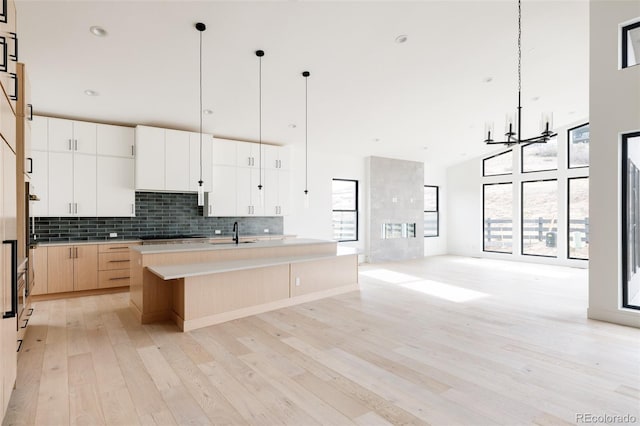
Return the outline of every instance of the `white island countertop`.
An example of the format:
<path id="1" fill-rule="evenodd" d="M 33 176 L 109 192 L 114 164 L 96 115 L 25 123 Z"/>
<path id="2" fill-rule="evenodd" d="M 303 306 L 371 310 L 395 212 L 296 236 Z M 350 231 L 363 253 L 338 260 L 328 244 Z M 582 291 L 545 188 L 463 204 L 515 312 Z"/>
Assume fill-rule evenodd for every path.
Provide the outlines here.
<path id="1" fill-rule="evenodd" d="M 321 260 L 335 258 L 337 256 L 358 255 L 358 250 L 353 248 L 343 248 L 339 247 L 335 255 L 314 255 L 292 256 L 268 258 L 246 259 L 230 261 L 197 263 L 172 265 L 154 266 L 149 266 L 148 269 L 153 273 L 163 279 L 167 280 L 220 273 L 275 266 L 285 264 L 297 263 Z"/>
<path id="2" fill-rule="evenodd" d="M 258 241 L 254 242 L 240 242 L 239 244 L 231 243 L 227 244 L 215 243 L 192 243 L 145 245 L 131 247 L 131 249 L 143 254 L 151 254 L 172 253 L 197 251 L 233 250 L 259 248 L 284 247 L 289 247 L 301 245 L 336 244 L 336 241 L 314 239 L 295 238 L 291 239 Z"/>

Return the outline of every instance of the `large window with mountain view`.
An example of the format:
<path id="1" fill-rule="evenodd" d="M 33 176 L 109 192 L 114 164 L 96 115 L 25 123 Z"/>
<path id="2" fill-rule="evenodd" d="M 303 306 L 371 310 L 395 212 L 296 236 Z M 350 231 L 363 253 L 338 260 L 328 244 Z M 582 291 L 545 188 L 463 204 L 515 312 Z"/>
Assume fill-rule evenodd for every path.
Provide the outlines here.
<path id="1" fill-rule="evenodd" d="M 568 167 L 570 168 L 589 167 L 589 123 L 569 129 L 567 137 L 568 145 Z"/>
<path id="2" fill-rule="evenodd" d="M 622 136 L 622 210 L 622 280 L 623 306 L 627 308 L 640 309 L 640 131 Z"/>
<path id="3" fill-rule="evenodd" d="M 587 260 L 589 257 L 589 177 L 568 178 L 568 181 L 568 245 L 568 258 L 573 259 L 580 259 Z"/>
<path id="4" fill-rule="evenodd" d="M 333 179 L 332 184 L 332 203 L 333 213 L 332 217 L 333 227 L 333 238 L 338 241 L 358 241 L 358 181 L 346 179 Z"/>
<path id="5" fill-rule="evenodd" d="M 530 255 L 552 257 L 557 257 L 558 205 L 558 181 L 554 179 L 522 182 L 521 239 L 522 255 Z"/>
<path id="6" fill-rule="evenodd" d="M 483 250 L 489 252 L 512 253 L 513 247 L 513 183 L 496 183 L 483 185 L 483 229 Z"/>

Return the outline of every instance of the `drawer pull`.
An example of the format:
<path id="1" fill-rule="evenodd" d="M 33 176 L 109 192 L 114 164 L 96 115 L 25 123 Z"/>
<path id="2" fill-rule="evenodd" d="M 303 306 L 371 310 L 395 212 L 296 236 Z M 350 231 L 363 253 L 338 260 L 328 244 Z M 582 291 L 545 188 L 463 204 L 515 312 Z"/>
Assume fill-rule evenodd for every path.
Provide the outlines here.
<path id="1" fill-rule="evenodd" d="M 126 277 L 118 277 L 110 278 L 109 281 L 124 280 L 130 279 L 130 277 L 128 276 Z"/>
<path id="2" fill-rule="evenodd" d="M 18 344 L 17 351 L 15 352 L 20 352 L 23 341 L 22 339 L 18 339 Z"/>
<path id="3" fill-rule="evenodd" d="M 107 262 L 109 263 L 115 263 L 130 262 L 130 260 L 128 259 L 126 260 L 111 260 Z"/>
<path id="4" fill-rule="evenodd" d="M 25 319 L 27 320 L 22 320 L 24 321 L 24 325 L 20 327 L 23 329 L 27 327 L 29 320 L 30 319 Z"/>
<path id="5" fill-rule="evenodd" d="M 130 247 L 124 246 L 120 246 L 118 247 L 110 247 L 109 250 L 114 250 L 127 249 Z"/>

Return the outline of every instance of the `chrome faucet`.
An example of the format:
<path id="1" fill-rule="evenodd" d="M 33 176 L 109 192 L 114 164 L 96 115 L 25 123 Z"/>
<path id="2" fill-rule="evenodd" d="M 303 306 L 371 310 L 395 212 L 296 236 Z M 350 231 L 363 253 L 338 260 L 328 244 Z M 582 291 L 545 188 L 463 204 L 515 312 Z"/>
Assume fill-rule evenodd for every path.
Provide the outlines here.
<path id="1" fill-rule="evenodd" d="M 233 240 L 237 245 L 239 242 L 239 226 L 237 220 L 236 222 L 234 222 L 233 229 L 234 235 Z"/>

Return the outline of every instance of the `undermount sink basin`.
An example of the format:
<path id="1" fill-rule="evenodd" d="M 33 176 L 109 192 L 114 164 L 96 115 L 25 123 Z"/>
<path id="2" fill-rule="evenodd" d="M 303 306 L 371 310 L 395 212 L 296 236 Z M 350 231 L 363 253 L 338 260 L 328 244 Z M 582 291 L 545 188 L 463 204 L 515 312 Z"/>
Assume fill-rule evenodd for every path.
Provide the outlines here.
<path id="1" fill-rule="evenodd" d="M 212 242 L 209 244 L 214 245 L 236 245 L 236 243 L 234 242 Z M 243 244 L 247 244 L 254 243 L 258 242 L 256 240 L 252 240 L 250 241 L 240 241 L 238 244 L 238 245 Z"/>

